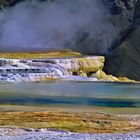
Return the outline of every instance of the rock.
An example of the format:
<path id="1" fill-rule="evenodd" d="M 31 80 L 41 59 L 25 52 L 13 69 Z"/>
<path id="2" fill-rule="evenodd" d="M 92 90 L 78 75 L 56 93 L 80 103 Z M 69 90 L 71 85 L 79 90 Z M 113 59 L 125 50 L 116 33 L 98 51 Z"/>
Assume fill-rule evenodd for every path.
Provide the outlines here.
<path id="1" fill-rule="evenodd" d="M 119 14 L 123 12 L 125 10 L 123 9 L 128 10 L 132 10 L 134 6 L 134 4 L 136 0 L 104 0 L 108 5 L 112 14 Z"/>
<path id="2" fill-rule="evenodd" d="M 126 77 L 118 77 L 119 82 L 134 82 L 132 83 L 137 82 L 135 80 L 131 80 Z"/>
<path id="3" fill-rule="evenodd" d="M 96 78 L 100 80 L 105 78 L 107 76 L 105 72 L 101 70 L 96 71 L 98 72 L 92 74 L 91 77 L 92 77 Z"/>
<path id="4" fill-rule="evenodd" d="M 123 20 L 126 19 L 124 23 L 125 30 L 124 28 L 113 43 L 112 41 L 112 49 L 110 53 L 106 55 L 105 69 L 104 67 L 105 72 L 116 76 L 119 77 L 119 76 L 124 77 L 126 76 L 127 77 L 131 79 L 138 80 L 140 80 L 140 62 L 138 58 L 140 57 L 140 46 L 139 48 L 140 40 L 140 26 L 139 28 L 140 22 L 140 0 L 106 0 L 106 1 L 111 9 L 111 4 L 113 4 L 119 11 L 114 13 L 118 16 L 121 15 L 122 15 Z M 112 10 L 114 9 L 113 7 Z M 121 22 L 120 23 L 122 26 Z"/>
<path id="5" fill-rule="evenodd" d="M 105 58 L 102 56 L 95 57 L 97 56 L 93 57 L 91 57 L 79 58 L 76 60 L 78 61 L 77 64 L 78 62 L 80 66 L 80 70 L 81 70 L 87 73 L 88 72 L 97 72 L 98 70 L 103 68 L 104 66 Z"/>
<path id="6" fill-rule="evenodd" d="M 77 74 L 80 76 L 84 76 L 87 77 L 87 74 L 84 72 L 80 70 Z"/>
<path id="7" fill-rule="evenodd" d="M 0 65 L 1 63 L 0 70 L 0 82 L 7 82 L 28 81 L 42 81 L 47 80 L 62 79 L 73 80 L 92 81 L 96 81 L 100 80 L 102 81 L 123 82 L 135 82 L 135 81 L 127 79 L 128 78 L 121 78 L 119 79 L 111 75 L 108 75 L 102 70 L 104 65 L 104 60 L 105 60 L 103 56 L 87 56 L 83 57 L 68 58 L 42 59 L 3 59 L 5 58 L 0 59 Z M 92 73 L 92 74 L 89 78 L 90 73 Z"/>
<path id="8" fill-rule="evenodd" d="M 97 72 L 98 70 L 103 68 L 105 59 L 103 56 L 87 56 L 85 57 L 71 58 L 51 59 L 31 59 L 33 60 L 29 63 L 27 64 L 30 66 L 43 66 L 41 65 L 45 66 L 49 64 L 47 63 L 56 64 L 66 69 L 67 71 L 72 72 L 77 72 L 82 71 L 86 73 L 89 72 Z"/>
<path id="9" fill-rule="evenodd" d="M 97 78 L 98 80 L 105 81 L 110 81 L 115 82 L 119 81 L 118 78 L 115 77 L 111 75 L 107 75 L 104 71 L 100 70 L 96 71 L 98 72 L 92 74 L 91 77 Z"/>
<path id="10" fill-rule="evenodd" d="M 117 82 L 118 80 L 119 79 L 111 75 L 107 75 L 103 80 L 106 81 L 108 81 Z"/>
<path id="11" fill-rule="evenodd" d="M 140 63 L 139 59 L 140 55 L 140 28 L 138 28 L 130 35 L 127 38 L 123 43 L 112 51 L 106 57 L 105 67 L 104 68 L 105 72 L 113 75 L 119 77 L 127 77 L 131 79 L 133 79 L 139 81 L 140 79 Z"/>
<path id="12" fill-rule="evenodd" d="M 82 76 L 87 77 L 86 79 L 87 80 L 98 80 L 96 79 L 92 79 L 88 78 L 87 76 L 87 73 L 90 72 L 95 72 L 103 68 L 104 64 L 104 57 L 100 56 L 89 56 L 91 57 L 85 56 L 87 57 L 75 58 L 69 58 L 41 59 L 0 59 L 0 65 L 1 63 L 0 70 L 0 82 L 6 82 L 25 81 L 38 81 L 45 80 L 62 79 L 69 76 L 73 76 L 73 73 L 76 73 L 77 77 L 77 79 L 80 78 L 80 79 L 83 78 L 79 76 Z M 75 76 L 74 80 L 76 78 Z"/>
<path id="13" fill-rule="evenodd" d="M 119 18 L 123 19 L 124 20 L 126 25 L 128 24 L 132 24 L 134 26 L 139 24 L 140 26 L 140 10 L 139 12 L 140 4 L 140 0 L 104 0 L 105 2 L 108 6 L 112 15 L 115 15 L 120 16 Z M 124 27 L 127 28 L 127 26 Z M 116 18 L 115 16 L 113 17 Z"/>

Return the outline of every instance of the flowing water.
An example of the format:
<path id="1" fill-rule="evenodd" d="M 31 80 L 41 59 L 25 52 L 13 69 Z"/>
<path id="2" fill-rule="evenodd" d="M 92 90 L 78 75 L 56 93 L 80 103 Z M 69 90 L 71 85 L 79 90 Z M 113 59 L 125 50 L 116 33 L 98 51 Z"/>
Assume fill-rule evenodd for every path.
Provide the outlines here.
<path id="1" fill-rule="evenodd" d="M 33 110 L 33 111 L 39 106 L 41 109 L 41 106 L 46 107 L 55 107 L 60 108 L 58 107 L 65 108 L 66 111 L 68 107 L 72 109 L 70 110 L 76 111 L 74 110 L 95 111 L 119 113 L 128 113 L 139 114 L 140 112 L 140 85 L 138 84 L 122 83 L 115 83 L 93 82 L 89 82 L 85 81 L 81 82 L 75 81 L 49 81 L 47 82 L 41 82 L 37 83 L 33 82 L 28 83 L 19 83 L 1 84 L 0 87 L 0 111 L 5 111 L 6 106 L 4 110 L 1 106 L 6 105 L 11 105 L 9 106 L 15 105 L 20 106 L 18 105 L 25 106 L 35 106 Z M 11 111 L 16 110 L 16 106 L 13 110 L 13 108 L 11 108 L 7 111 Z M 21 107 L 20 111 L 24 111 Z"/>

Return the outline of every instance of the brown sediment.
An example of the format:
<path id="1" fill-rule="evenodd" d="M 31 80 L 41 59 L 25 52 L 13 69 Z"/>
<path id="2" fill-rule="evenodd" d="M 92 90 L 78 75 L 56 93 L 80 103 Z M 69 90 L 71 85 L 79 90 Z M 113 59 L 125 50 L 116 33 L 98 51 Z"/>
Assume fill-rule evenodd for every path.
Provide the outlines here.
<path id="1" fill-rule="evenodd" d="M 111 115 L 100 113 L 93 113 L 71 112 L 67 112 L 49 111 L 47 112 L 1 112 L 0 115 L 0 127 L 13 126 L 19 127 L 22 128 L 51 128 L 61 130 L 67 130 L 75 132 L 94 133 L 108 133 L 125 132 L 140 131 L 140 115 Z"/>

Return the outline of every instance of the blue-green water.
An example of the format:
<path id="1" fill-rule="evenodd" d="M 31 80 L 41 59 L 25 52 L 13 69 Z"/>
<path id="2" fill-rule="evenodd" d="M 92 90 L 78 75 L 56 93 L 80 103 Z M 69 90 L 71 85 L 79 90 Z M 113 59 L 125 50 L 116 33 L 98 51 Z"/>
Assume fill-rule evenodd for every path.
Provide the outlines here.
<path id="1" fill-rule="evenodd" d="M 66 107 L 67 105 L 71 105 L 75 106 L 80 105 L 84 106 L 101 107 L 122 108 L 140 108 L 140 84 L 114 83 L 109 83 L 89 82 L 85 82 L 63 81 L 49 81 L 51 82 L 33 83 L 23 83 L 1 84 L 0 87 L 0 103 L 2 104 L 6 104 L 27 105 L 56 105 L 54 106 L 62 105 Z"/>

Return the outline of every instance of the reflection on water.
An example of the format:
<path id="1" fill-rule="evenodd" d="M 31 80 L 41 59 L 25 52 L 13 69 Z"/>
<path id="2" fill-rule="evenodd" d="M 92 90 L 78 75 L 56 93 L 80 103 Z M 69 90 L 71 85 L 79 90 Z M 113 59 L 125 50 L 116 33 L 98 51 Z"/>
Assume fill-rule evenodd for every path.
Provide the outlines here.
<path id="1" fill-rule="evenodd" d="M 138 84 L 116 83 L 106 83 L 88 82 L 56 81 L 52 81 L 54 82 L 33 83 L 21 83 L 5 84 L 1 84 L 0 89 L 0 100 L 1 104 L 7 104 L 28 105 L 61 105 L 65 106 L 70 105 L 77 105 L 99 107 L 124 108 L 139 108 L 140 106 L 140 85 Z"/>

